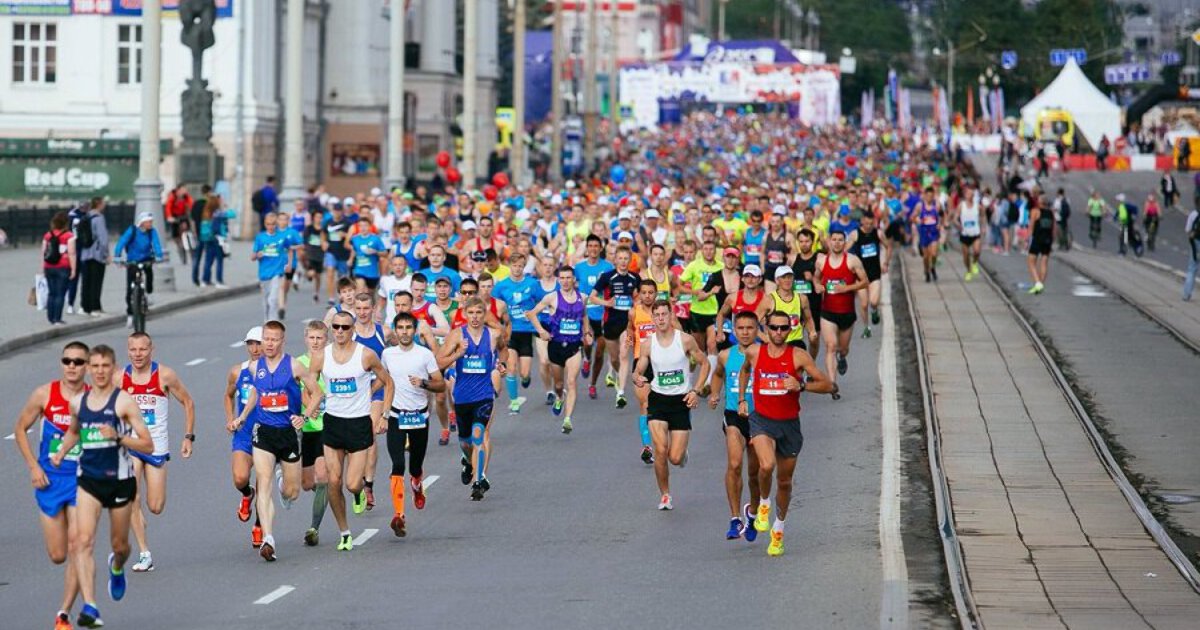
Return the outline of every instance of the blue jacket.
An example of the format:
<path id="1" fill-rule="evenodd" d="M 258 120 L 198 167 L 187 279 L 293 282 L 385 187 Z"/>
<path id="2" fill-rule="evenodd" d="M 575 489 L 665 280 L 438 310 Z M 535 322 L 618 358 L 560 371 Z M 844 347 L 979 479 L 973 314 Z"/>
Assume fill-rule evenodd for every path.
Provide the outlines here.
<path id="1" fill-rule="evenodd" d="M 122 252 L 126 252 L 125 258 L 132 262 L 141 262 L 149 260 L 163 258 L 163 251 L 157 231 L 153 227 L 148 231 L 141 231 L 135 226 L 130 226 L 122 235 L 117 242 L 114 253 L 114 257 L 118 258 L 122 257 Z"/>

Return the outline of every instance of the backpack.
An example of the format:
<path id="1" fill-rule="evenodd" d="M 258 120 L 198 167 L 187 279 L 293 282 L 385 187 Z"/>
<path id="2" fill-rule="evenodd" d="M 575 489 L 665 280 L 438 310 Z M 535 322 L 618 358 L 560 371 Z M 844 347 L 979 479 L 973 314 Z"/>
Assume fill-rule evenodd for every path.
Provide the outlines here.
<path id="1" fill-rule="evenodd" d="M 52 266 L 57 266 L 62 259 L 62 255 L 60 237 L 64 232 L 51 231 L 47 234 L 43 257 L 45 264 Z"/>
<path id="2" fill-rule="evenodd" d="M 93 216 L 88 213 L 81 218 L 76 229 L 76 240 L 78 245 L 82 250 L 90 247 L 95 243 L 95 238 L 93 224 Z"/>
<path id="3" fill-rule="evenodd" d="M 264 212 L 266 208 L 266 201 L 261 188 L 252 193 L 251 202 L 252 208 L 255 212 L 260 214 Z"/>

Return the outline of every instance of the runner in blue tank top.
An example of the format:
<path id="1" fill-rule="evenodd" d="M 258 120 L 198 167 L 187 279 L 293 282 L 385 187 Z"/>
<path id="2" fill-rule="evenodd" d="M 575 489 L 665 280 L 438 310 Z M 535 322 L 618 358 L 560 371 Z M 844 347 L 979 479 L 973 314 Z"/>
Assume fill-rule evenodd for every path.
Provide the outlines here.
<path id="1" fill-rule="evenodd" d="M 576 290 L 576 276 L 574 270 L 565 266 L 558 269 L 557 276 L 560 288 L 542 298 L 536 306 L 526 312 L 526 317 L 534 326 L 540 338 L 548 342 L 547 352 L 551 377 L 556 395 L 552 409 L 556 416 L 566 411 L 561 431 L 568 435 L 573 429 L 571 419 L 576 399 L 576 384 L 583 358 L 580 351 L 584 344 L 591 345 L 594 332 L 586 323 L 585 296 Z M 541 316 L 544 312 L 549 313 L 548 322 L 543 322 Z"/>
<path id="2" fill-rule="evenodd" d="M 97 627 L 102 624 L 96 602 L 94 583 L 95 575 L 94 547 L 98 522 L 103 510 L 109 510 L 112 551 L 108 557 L 108 592 L 114 601 L 122 600 L 126 589 L 124 565 L 130 553 L 128 538 L 132 510 L 137 491 L 137 485 L 129 449 L 149 455 L 154 449 L 154 444 L 137 403 L 114 382 L 115 354 L 110 346 L 99 345 L 89 351 L 88 371 L 92 379 L 92 389 L 79 395 L 70 402 L 71 423 L 58 449 L 50 457 L 50 464 L 58 469 L 77 443 L 82 447 L 79 453 L 76 504 L 75 508 L 77 545 L 74 552 L 80 578 L 79 587 L 84 603 L 78 622 L 81 627 Z"/>
<path id="3" fill-rule="evenodd" d="M 734 319 L 734 333 L 738 344 L 719 352 L 708 406 L 715 410 L 724 394 L 724 420 L 722 425 L 727 451 L 727 468 L 725 478 L 726 491 L 732 520 L 725 537 L 730 540 L 744 536 L 749 543 L 757 538 L 757 530 L 749 526 L 760 497 L 758 486 L 759 463 L 754 450 L 749 447 L 749 418 L 738 414 L 739 386 L 739 374 L 745 360 L 745 349 L 755 344 L 759 330 L 759 320 L 754 312 L 744 311 L 737 314 Z M 750 502 L 743 505 L 741 501 L 742 475 L 742 463 L 744 456 L 748 459 L 747 471 Z M 749 411 L 753 412 L 752 396 L 746 395 Z M 752 391 L 753 380 L 747 388 Z"/>
<path id="4" fill-rule="evenodd" d="M 471 500 L 481 500 L 491 486 L 486 475 L 490 459 L 486 456 L 490 449 L 490 422 L 499 386 L 499 378 L 505 370 L 504 365 L 495 359 L 504 349 L 501 344 L 502 332 L 485 325 L 487 306 L 481 298 L 473 297 L 466 300 L 461 308 L 468 325 L 452 329 L 437 354 L 439 370 L 454 364 L 457 376 L 452 389 L 462 458 L 462 484 L 472 483 Z M 473 472 L 475 481 L 471 482 Z"/>
<path id="5" fill-rule="evenodd" d="M 251 472 L 253 467 L 252 450 L 253 431 L 256 424 L 255 414 L 256 406 L 249 403 L 254 389 L 254 369 L 261 357 L 262 337 L 262 326 L 254 326 L 243 337 L 244 346 L 247 352 L 247 360 L 232 366 L 228 372 L 223 405 L 225 414 L 226 428 L 232 435 L 231 446 L 231 464 L 233 485 L 240 495 L 237 516 L 240 521 L 247 522 L 251 516 L 255 491 L 251 484 Z M 261 526 L 257 518 L 252 530 L 252 545 L 257 549 L 262 543 Z"/>

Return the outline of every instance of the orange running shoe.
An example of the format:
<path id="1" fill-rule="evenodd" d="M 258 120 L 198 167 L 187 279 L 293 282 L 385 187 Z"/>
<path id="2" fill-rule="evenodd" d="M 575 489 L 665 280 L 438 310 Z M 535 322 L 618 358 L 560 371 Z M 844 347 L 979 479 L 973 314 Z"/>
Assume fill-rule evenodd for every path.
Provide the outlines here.
<path id="1" fill-rule="evenodd" d="M 263 543 L 263 532 L 260 526 L 256 525 L 252 529 L 252 547 L 256 549 L 260 548 Z"/>
<path id="2" fill-rule="evenodd" d="M 73 630 L 73 627 L 69 620 L 68 614 L 66 612 L 57 614 L 55 621 L 54 630 Z"/>
<path id="3" fill-rule="evenodd" d="M 247 522 L 251 515 L 252 503 L 255 497 L 255 490 L 251 487 L 251 492 L 248 496 L 244 496 L 241 498 L 239 507 L 237 512 L 237 516 L 241 522 Z"/>

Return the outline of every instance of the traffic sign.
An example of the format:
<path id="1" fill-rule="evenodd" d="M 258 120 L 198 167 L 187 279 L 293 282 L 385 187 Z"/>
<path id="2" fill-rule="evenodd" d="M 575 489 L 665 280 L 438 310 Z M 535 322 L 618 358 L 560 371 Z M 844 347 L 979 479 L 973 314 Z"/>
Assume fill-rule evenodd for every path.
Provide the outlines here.
<path id="1" fill-rule="evenodd" d="M 1125 64 L 1117 64 L 1105 66 L 1105 83 L 1109 85 L 1121 85 L 1133 83 L 1150 81 L 1151 73 L 1148 63 L 1127 63 Z"/>
<path id="2" fill-rule="evenodd" d="M 1069 58 L 1074 58 L 1077 64 L 1081 66 L 1087 61 L 1087 56 L 1086 49 L 1052 49 L 1049 54 L 1049 61 L 1051 66 L 1064 66 Z"/>
<path id="3" fill-rule="evenodd" d="M 1012 70 L 1017 66 L 1018 60 L 1018 55 L 1016 51 L 1010 50 L 1001 51 L 1001 67 L 1005 70 Z"/>
<path id="4" fill-rule="evenodd" d="M 1162 53 L 1160 59 L 1161 63 L 1166 66 L 1179 65 L 1182 61 L 1182 57 L 1178 51 L 1170 50 Z"/>

